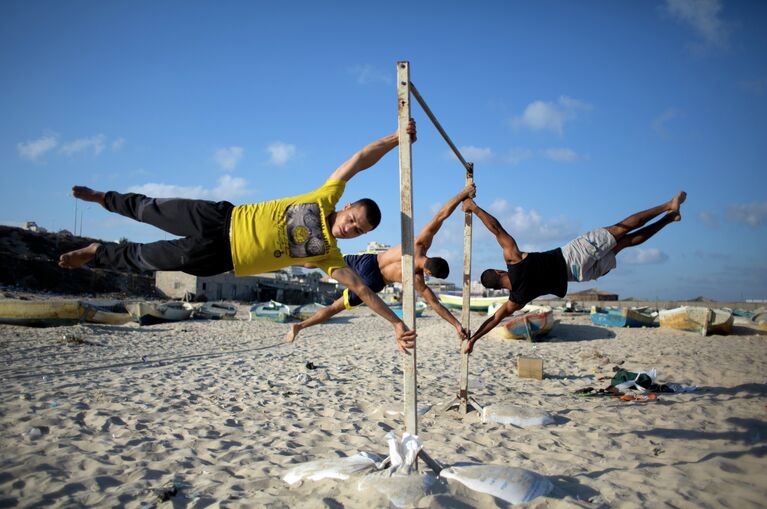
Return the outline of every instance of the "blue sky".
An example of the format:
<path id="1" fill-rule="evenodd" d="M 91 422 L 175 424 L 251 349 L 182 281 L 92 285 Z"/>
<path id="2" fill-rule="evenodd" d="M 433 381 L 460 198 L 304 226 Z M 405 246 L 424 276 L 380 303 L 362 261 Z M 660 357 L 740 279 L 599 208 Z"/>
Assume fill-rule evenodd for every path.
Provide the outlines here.
<path id="1" fill-rule="evenodd" d="M 621 2 L 413 2 L 409 4 L 350 2 L 99 2 L 9 1 L 0 3 L 0 159 L 4 184 L 0 190 L 0 223 L 18 225 L 30 219 L 51 230 L 75 228 L 75 202 L 68 192 L 72 185 L 249 203 L 302 193 L 319 186 L 332 171 L 361 146 L 396 129 L 395 62 L 410 60 L 412 79 L 466 158 L 475 162 L 479 204 L 497 216 L 525 250 L 549 250 L 592 228 L 612 224 L 630 214 L 665 201 L 682 188 L 689 193 L 682 219 L 640 247 L 620 254 L 618 268 L 596 283 L 571 285 L 571 291 L 595 286 L 630 297 L 682 299 L 701 295 L 720 299 L 767 298 L 767 149 L 767 3 L 672 0 Z M 464 173 L 424 114 L 414 105 L 420 136 L 413 150 L 416 230 L 463 184 Z M 379 230 L 358 239 L 339 242 L 344 252 L 358 252 L 369 241 L 399 243 L 398 161 L 395 151 L 349 184 L 344 199 L 368 196 L 379 202 L 385 215 Z M 76 228 L 91 237 L 151 241 L 169 236 L 80 202 Z M 462 260 L 462 214 L 456 213 L 439 234 L 431 251 L 450 260 L 457 283 Z M 504 266 L 494 240 L 476 221 L 474 248 L 474 280 L 483 268 Z"/>

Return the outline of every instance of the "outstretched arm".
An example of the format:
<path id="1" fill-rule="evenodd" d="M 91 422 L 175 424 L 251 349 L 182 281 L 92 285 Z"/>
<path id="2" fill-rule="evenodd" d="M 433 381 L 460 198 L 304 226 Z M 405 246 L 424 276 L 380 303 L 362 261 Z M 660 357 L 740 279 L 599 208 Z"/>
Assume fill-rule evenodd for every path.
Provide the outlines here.
<path id="1" fill-rule="evenodd" d="M 310 317 L 297 324 L 293 324 L 290 331 L 286 335 L 285 342 L 293 342 L 300 331 L 328 320 L 345 309 L 344 298 L 342 297 L 331 304 L 317 311 Z"/>
<path id="2" fill-rule="evenodd" d="M 515 302 L 511 301 L 508 301 L 496 311 L 494 315 L 487 319 L 474 334 L 467 344 L 464 346 L 463 353 L 471 353 L 475 342 L 499 324 L 503 319 L 522 307 Z"/>
<path id="3" fill-rule="evenodd" d="M 433 310 L 442 318 L 453 326 L 461 339 L 465 340 L 469 339 L 469 331 L 465 330 L 455 316 L 441 304 L 436 296 L 431 289 L 426 285 L 422 274 L 416 274 L 415 279 L 415 286 L 418 291 Z"/>
<path id="4" fill-rule="evenodd" d="M 348 267 L 332 270 L 332 277 L 352 291 L 366 304 L 376 313 L 391 323 L 395 330 L 396 340 L 402 353 L 409 354 L 406 349 L 415 347 L 416 332 L 409 330 L 402 320 L 396 316 L 386 304 L 382 301 L 378 295 L 368 288 L 358 274 Z"/>
<path id="5" fill-rule="evenodd" d="M 415 239 L 415 245 L 417 249 L 419 248 L 424 251 L 428 250 L 432 243 L 434 237 L 441 227 L 444 222 L 454 211 L 461 202 L 468 198 L 473 198 L 476 194 L 476 188 L 474 184 L 469 184 L 461 192 L 449 200 L 423 229 Z"/>
<path id="6" fill-rule="evenodd" d="M 495 236 L 497 241 L 503 250 L 504 259 L 508 263 L 516 263 L 521 261 L 521 254 L 514 238 L 505 231 L 498 220 L 476 204 L 470 197 L 463 202 L 463 208 L 464 212 L 472 212 L 478 217 L 489 231 Z"/>
<path id="7" fill-rule="evenodd" d="M 399 138 L 398 131 L 393 134 L 384 137 L 366 146 L 353 155 L 352 157 L 340 166 L 330 175 L 329 180 L 340 180 L 346 182 L 359 172 L 371 167 L 390 151 L 399 144 Z M 407 128 L 407 133 L 411 136 L 411 140 L 415 143 L 416 137 L 416 132 L 415 121 L 411 119 Z"/>

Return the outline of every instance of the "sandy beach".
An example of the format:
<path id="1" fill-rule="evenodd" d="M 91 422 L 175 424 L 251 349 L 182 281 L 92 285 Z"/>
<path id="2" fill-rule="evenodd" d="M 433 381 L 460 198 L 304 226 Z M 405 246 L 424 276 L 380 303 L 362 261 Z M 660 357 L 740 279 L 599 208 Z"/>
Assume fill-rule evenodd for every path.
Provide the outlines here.
<path id="1" fill-rule="evenodd" d="M 356 481 L 327 480 L 290 486 L 280 478 L 295 464 L 367 451 L 386 456 L 385 433 L 392 430 L 403 432 L 401 360 L 390 327 L 367 308 L 355 309 L 328 323 L 303 331 L 294 345 L 282 342 L 288 325 L 247 319 L 243 305 L 237 321 L 191 321 L 143 327 L 91 325 L 37 329 L 0 324 L 1 419 L 0 507 L 389 507 L 382 494 L 358 491 Z M 705 337 L 666 329 L 611 329 L 592 325 L 588 315 L 561 316 L 548 342 L 535 343 L 488 338 L 478 343 L 470 363 L 472 394 L 483 404 L 516 404 L 547 412 L 555 418 L 552 425 L 525 428 L 480 422 L 475 414 L 441 413 L 440 405 L 456 395 L 460 358 L 455 331 L 429 309 L 417 323 L 419 406 L 432 408 L 420 418 L 420 436 L 429 455 L 445 465 L 465 461 L 523 467 L 544 475 L 555 485 L 552 493 L 519 507 L 764 507 L 767 497 L 767 379 L 767 338 L 736 320 L 734 335 Z M 659 381 L 698 386 L 696 393 L 659 395 L 655 401 L 623 401 L 609 397 L 575 396 L 576 389 L 606 387 L 617 364 L 634 372 L 656 367 Z M 504 507 L 503 502 L 452 483 L 420 501 L 418 507 Z M 520 379 L 515 361 L 520 354 L 544 358 L 544 380 Z M 473 328 L 484 318 L 473 313 Z"/>

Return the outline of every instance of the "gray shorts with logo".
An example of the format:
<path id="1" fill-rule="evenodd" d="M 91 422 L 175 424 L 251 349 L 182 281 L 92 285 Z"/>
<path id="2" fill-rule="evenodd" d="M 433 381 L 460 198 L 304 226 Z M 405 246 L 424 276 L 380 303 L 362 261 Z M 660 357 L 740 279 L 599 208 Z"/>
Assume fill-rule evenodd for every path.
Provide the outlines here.
<path id="1" fill-rule="evenodd" d="M 586 281 L 596 279 L 606 274 L 616 266 L 616 259 L 613 250 L 617 243 L 615 238 L 604 228 L 598 228 L 578 237 L 562 247 L 562 253 L 568 268 L 568 281 Z"/>

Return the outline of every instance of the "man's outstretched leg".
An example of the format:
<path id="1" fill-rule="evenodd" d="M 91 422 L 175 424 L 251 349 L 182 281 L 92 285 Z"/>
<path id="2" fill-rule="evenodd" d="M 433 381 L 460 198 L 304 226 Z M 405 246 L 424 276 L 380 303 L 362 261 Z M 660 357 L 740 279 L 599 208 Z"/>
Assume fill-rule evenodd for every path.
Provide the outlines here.
<path id="1" fill-rule="evenodd" d="M 92 243 L 86 247 L 60 255 L 58 265 L 63 268 L 73 269 L 78 268 L 92 261 L 101 245 L 100 243 Z"/>
<path id="2" fill-rule="evenodd" d="M 654 218 L 664 213 L 674 213 L 679 214 L 681 204 L 686 200 L 686 192 L 682 191 L 668 202 L 632 215 L 612 226 L 606 228 L 615 239 L 619 241 L 628 233 L 641 227 Z"/>
<path id="3" fill-rule="evenodd" d="M 650 225 L 622 237 L 618 242 L 616 246 L 613 250 L 615 254 L 619 253 L 622 249 L 639 245 L 646 241 L 667 225 L 673 222 L 680 221 L 682 215 L 678 212 L 668 212 L 665 216 L 658 221 Z"/>

